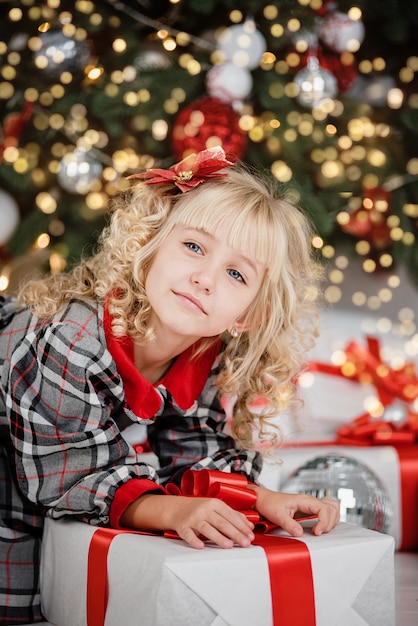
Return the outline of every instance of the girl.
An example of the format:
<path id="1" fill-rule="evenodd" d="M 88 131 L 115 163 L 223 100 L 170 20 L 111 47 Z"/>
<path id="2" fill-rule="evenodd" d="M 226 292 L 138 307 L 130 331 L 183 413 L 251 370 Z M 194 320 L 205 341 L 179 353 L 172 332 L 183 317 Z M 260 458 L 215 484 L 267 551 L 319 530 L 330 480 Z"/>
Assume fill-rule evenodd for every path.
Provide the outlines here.
<path id="1" fill-rule="evenodd" d="M 27 284 L 16 299 L 2 297 L 0 308 L 0 340 L 1 516 L 0 537 L 2 624 L 16 624 L 41 620 L 38 583 L 39 548 L 44 517 L 60 518 L 66 516 L 97 525 L 153 531 L 174 530 L 193 548 L 203 548 L 205 538 L 224 548 L 251 545 L 254 525 L 242 514 L 216 498 L 192 498 L 167 493 L 167 483 L 179 484 L 186 469 L 209 469 L 243 474 L 257 494 L 256 509 L 263 516 L 298 537 L 303 530 L 294 518 L 298 511 L 318 517 L 314 533 L 328 532 L 339 520 L 338 504 L 332 500 L 273 492 L 261 486 L 258 479 L 263 463 L 255 442 L 276 445 L 280 436 L 268 422 L 290 403 L 294 380 L 317 329 L 312 293 L 317 271 L 310 252 L 310 232 L 303 214 L 284 200 L 277 199 L 268 184 L 241 164 L 231 164 L 220 148 L 192 155 L 168 170 L 151 170 L 119 200 L 100 239 L 99 251 L 70 272 Z M 159 460 L 158 468 L 145 462 L 129 442 L 128 427 L 147 425 L 148 441 Z M 223 409 L 225 398 L 235 398 L 231 425 Z"/>

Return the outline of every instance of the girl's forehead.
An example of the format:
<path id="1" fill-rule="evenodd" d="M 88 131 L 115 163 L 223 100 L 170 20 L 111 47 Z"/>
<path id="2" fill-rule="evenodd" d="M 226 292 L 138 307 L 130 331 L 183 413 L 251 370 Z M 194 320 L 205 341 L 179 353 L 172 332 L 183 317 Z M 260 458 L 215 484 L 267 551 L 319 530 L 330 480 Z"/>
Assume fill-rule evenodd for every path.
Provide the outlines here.
<path id="1" fill-rule="evenodd" d="M 277 230 L 265 212 L 257 207 L 245 203 L 229 202 L 224 203 L 217 197 L 218 202 L 210 203 L 181 203 L 173 213 L 169 220 L 172 225 L 181 224 L 202 230 L 214 235 L 221 235 L 226 238 L 228 244 L 233 248 L 243 251 L 249 256 L 264 264 L 271 265 L 276 263 L 277 250 L 279 237 Z"/>

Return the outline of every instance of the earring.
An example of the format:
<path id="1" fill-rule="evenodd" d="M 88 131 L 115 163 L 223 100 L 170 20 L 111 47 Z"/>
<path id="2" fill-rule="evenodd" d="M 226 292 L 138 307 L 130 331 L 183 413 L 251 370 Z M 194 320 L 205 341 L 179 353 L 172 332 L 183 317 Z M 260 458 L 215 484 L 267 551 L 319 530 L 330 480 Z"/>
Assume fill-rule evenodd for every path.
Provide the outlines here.
<path id="1" fill-rule="evenodd" d="M 234 326 L 233 326 L 230 332 L 231 336 L 231 337 L 236 338 L 238 335 L 238 331 L 236 327 Z"/>

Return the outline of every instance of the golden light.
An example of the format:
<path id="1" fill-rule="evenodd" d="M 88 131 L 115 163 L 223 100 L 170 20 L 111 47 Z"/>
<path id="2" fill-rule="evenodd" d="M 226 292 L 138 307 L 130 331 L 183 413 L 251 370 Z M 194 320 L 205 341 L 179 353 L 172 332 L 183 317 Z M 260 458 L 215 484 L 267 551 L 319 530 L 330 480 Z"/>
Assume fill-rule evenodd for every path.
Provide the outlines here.
<path id="1" fill-rule="evenodd" d="M 335 249 L 333 246 L 329 245 L 325 245 L 322 249 L 322 254 L 324 258 L 329 259 L 333 258 L 335 255 Z"/>
<path id="2" fill-rule="evenodd" d="M 57 273 L 62 272 L 65 268 L 67 264 L 65 260 L 60 255 L 56 253 L 52 253 L 49 257 L 49 263 L 50 269 L 52 273 Z"/>
<path id="3" fill-rule="evenodd" d="M 90 67 L 92 68 L 87 71 L 87 77 L 92 81 L 98 80 L 103 74 L 105 70 L 101 67 Z"/>
<path id="4" fill-rule="evenodd" d="M 292 171 L 288 164 L 283 161 L 279 160 L 272 163 L 271 170 L 274 176 L 281 182 L 287 182 L 291 180 L 292 176 Z"/>
<path id="5" fill-rule="evenodd" d="M 329 277 L 330 281 L 335 284 L 341 284 L 344 280 L 344 273 L 339 270 L 335 269 L 331 271 L 330 270 Z"/>
<path id="6" fill-rule="evenodd" d="M 37 206 L 43 213 L 47 214 L 51 214 L 55 212 L 57 208 L 57 202 L 50 193 L 46 192 L 41 192 L 35 197 L 35 202 Z"/>
<path id="7" fill-rule="evenodd" d="M 340 366 L 344 364 L 347 360 L 347 356 L 345 352 L 342 350 L 334 350 L 331 355 L 330 360 L 333 365 Z"/>
<path id="8" fill-rule="evenodd" d="M 402 106 L 404 99 L 404 95 L 401 89 L 397 88 L 393 88 L 388 91 L 387 98 L 387 102 L 389 107 L 393 109 L 400 109 Z"/>
<path id="9" fill-rule="evenodd" d="M 162 141 L 166 139 L 169 130 L 167 121 L 162 119 L 156 120 L 152 123 L 151 131 L 152 129 L 152 135 L 154 139 L 158 141 Z"/>
<path id="10" fill-rule="evenodd" d="M 166 50 L 169 52 L 171 52 L 175 50 L 177 46 L 177 43 L 175 39 L 171 37 L 166 37 L 168 38 L 164 39 L 163 44 L 162 44 L 165 50 Z"/>
<path id="11" fill-rule="evenodd" d="M 363 261 L 363 268 L 366 273 L 373 273 L 376 269 L 376 264 L 374 260 L 370 259 L 367 259 Z"/>
<path id="12" fill-rule="evenodd" d="M 332 286 L 325 289 L 325 297 L 328 302 L 334 304 L 340 301 L 342 297 L 342 292 L 340 288 L 336 286 Z"/>
<path id="13" fill-rule="evenodd" d="M 323 247 L 324 243 L 323 239 L 319 236 L 317 235 L 312 238 L 312 246 L 317 249 L 321 249 Z"/>
<path id="14" fill-rule="evenodd" d="M 347 268 L 349 264 L 349 259 L 345 256 L 337 256 L 335 260 L 335 265 L 338 269 L 342 270 L 347 269 Z"/>
<path id="15" fill-rule="evenodd" d="M 112 46 L 113 50 L 117 53 L 122 53 L 126 51 L 127 45 L 126 41 L 122 38 L 118 38 L 113 41 Z"/>
<path id="16" fill-rule="evenodd" d="M 3 273 L 4 274 L 0 274 L 0 292 L 3 291 L 3 292 L 7 290 L 8 289 L 10 280 L 8 276 L 7 275 Z"/>
<path id="17" fill-rule="evenodd" d="M 366 297 L 366 293 L 359 291 L 352 293 L 352 301 L 355 306 L 364 306 L 366 302 L 367 298 Z"/>
<path id="18" fill-rule="evenodd" d="M 276 19 L 279 13 L 279 11 L 277 7 L 273 5 L 266 5 L 263 10 L 263 14 L 266 19 L 271 20 Z"/>
<path id="19" fill-rule="evenodd" d="M 37 237 L 35 244 L 35 247 L 40 249 L 44 249 L 48 247 L 50 243 L 50 238 L 49 234 L 45 233 L 43 233 Z"/>

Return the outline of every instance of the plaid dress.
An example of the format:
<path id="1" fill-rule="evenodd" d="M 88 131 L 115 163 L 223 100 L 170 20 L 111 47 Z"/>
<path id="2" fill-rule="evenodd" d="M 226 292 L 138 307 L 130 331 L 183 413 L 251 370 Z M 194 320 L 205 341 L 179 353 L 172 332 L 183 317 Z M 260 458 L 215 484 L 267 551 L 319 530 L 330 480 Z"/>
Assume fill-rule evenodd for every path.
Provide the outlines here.
<path id="1" fill-rule="evenodd" d="M 222 349 L 212 358 L 203 382 L 198 362 L 188 363 L 182 354 L 159 384 L 153 387 L 135 371 L 128 351 L 116 358 L 109 348 L 110 342 L 105 329 L 105 309 L 95 301 L 73 300 L 50 321 L 41 321 L 25 308 L 19 308 L 13 299 L 0 296 L 0 624 L 22 624 L 42 620 L 39 586 L 39 560 L 44 517 L 60 518 L 69 517 L 105 527 L 110 524 L 110 510 L 116 491 L 134 479 L 146 479 L 155 485 L 173 481 L 178 483 L 185 469 L 214 469 L 245 474 L 249 480 L 257 482 L 261 468 L 260 454 L 235 449 L 233 439 L 224 432 L 226 420 L 215 385 Z M 147 425 L 150 445 L 159 457 L 159 469 L 143 462 L 122 432 L 131 424 Z"/>

